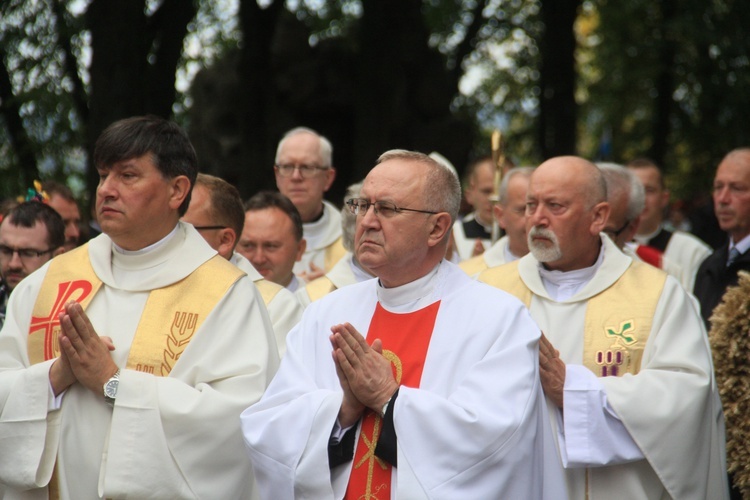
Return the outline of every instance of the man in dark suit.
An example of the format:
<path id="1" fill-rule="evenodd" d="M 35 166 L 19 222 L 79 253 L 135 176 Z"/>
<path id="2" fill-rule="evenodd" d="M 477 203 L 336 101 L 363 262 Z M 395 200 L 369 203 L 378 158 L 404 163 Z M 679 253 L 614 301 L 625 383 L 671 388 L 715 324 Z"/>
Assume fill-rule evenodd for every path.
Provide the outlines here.
<path id="1" fill-rule="evenodd" d="M 702 316 L 709 330 L 709 320 L 714 309 L 721 299 L 727 287 L 737 285 L 739 270 L 750 270 L 750 194 L 750 147 L 736 149 L 728 153 L 718 166 L 713 186 L 714 209 L 722 230 L 729 234 L 729 241 L 710 255 L 701 265 L 696 276 L 694 292 L 700 303 Z"/>

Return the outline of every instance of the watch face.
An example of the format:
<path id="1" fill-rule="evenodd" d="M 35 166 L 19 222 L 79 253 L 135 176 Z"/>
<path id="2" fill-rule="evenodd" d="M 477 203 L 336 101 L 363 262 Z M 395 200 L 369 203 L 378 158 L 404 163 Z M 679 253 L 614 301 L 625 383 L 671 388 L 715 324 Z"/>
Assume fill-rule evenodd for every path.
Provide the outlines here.
<path id="1" fill-rule="evenodd" d="M 119 380 L 115 379 L 111 379 L 106 383 L 104 390 L 106 396 L 114 399 L 116 396 L 119 383 Z"/>

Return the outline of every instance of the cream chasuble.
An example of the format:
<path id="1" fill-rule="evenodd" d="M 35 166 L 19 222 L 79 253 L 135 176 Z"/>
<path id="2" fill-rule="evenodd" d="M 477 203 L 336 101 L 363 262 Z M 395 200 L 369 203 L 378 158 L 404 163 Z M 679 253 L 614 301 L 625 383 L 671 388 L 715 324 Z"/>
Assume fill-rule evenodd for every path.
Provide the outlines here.
<path id="1" fill-rule="evenodd" d="M 214 259 L 216 254 L 190 225 L 179 223 L 173 237 L 153 250 L 133 255 L 118 254 L 105 234 L 94 239 L 76 256 L 86 255 L 100 285 L 95 294 L 93 280 L 86 312 L 98 334 L 110 336 L 116 348 L 110 355 L 122 371 L 115 408 L 108 406 L 103 397 L 76 383 L 63 393 L 59 410 L 50 402 L 49 371 L 53 359 L 32 364 L 29 344 L 54 347 L 54 343 L 29 339 L 29 332 L 42 333 L 49 324 L 30 318 L 50 318 L 60 287 L 54 287 L 44 311 L 32 312 L 49 271 L 54 280 L 54 260 L 24 280 L 14 291 L 4 329 L 0 333 L 0 475 L 0 482 L 6 486 L 5 498 L 45 499 L 53 467 L 57 463 L 61 499 L 104 498 L 253 498 L 255 494 L 251 469 L 239 439 L 238 413 L 251 402 L 259 399 L 276 369 L 278 356 L 272 330 L 258 290 L 247 277 L 241 276 L 205 305 L 199 303 L 213 294 L 213 284 L 190 285 L 191 275 L 203 266 L 214 276 L 238 276 L 236 268 L 224 260 Z M 156 318 L 167 324 L 160 340 L 138 341 L 147 323 Z M 171 294 L 168 287 L 183 283 L 191 289 Z M 73 281 L 90 279 L 84 269 Z M 164 301 L 150 291 L 162 289 Z M 150 319 L 144 316 L 153 308 L 157 309 Z"/>
<path id="2" fill-rule="evenodd" d="M 540 277 L 539 264 L 530 254 L 516 262 L 485 271 L 478 279 L 516 295 L 529 306 L 531 314 L 567 365 L 584 365 L 600 378 L 606 398 L 646 459 L 627 463 L 590 464 L 591 468 L 568 468 L 566 472 L 570 497 L 577 499 L 598 499 L 725 498 L 726 478 L 724 467 L 723 423 L 706 336 L 694 302 L 676 280 L 642 262 L 636 262 L 619 251 L 605 236 L 602 240 L 603 261 L 593 278 L 571 298 L 560 302 L 551 299 Z M 566 431 L 585 437 L 590 431 L 586 413 L 572 415 L 572 409 L 565 405 L 562 418 Z M 556 427 L 558 410 L 551 411 L 552 424 Z M 588 412 L 602 412 L 602 407 L 591 407 Z"/>

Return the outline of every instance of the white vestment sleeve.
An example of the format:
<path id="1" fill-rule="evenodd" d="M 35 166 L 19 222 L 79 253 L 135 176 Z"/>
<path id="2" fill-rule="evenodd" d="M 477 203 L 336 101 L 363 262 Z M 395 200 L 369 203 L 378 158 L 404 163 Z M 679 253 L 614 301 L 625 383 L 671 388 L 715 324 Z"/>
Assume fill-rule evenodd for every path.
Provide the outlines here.
<path id="1" fill-rule="evenodd" d="M 286 337 L 291 330 L 300 320 L 304 309 L 296 295 L 285 288 L 281 288 L 269 303 L 267 308 L 273 328 L 280 358 L 283 357 L 286 350 Z"/>
<path id="2" fill-rule="evenodd" d="M 566 368 L 563 415 L 558 426 L 558 437 L 563 465 L 567 468 L 599 466 L 630 462 L 644 458 L 643 454 L 628 432 L 614 410 L 609 404 L 603 386 L 597 377 L 585 366 L 568 364 Z"/>
<path id="3" fill-rule="evenodd" d="M 238 281 L 207 317 L 168 377 L 158 377 L 133 370 L 122 370 L 98 492 L 105 497 L 160 498 L 238 498 L 249 490 L 245 482 L 253 480 L 240 437 L 238 417 L 248 402 L 259 400 L 276 370 L 278 356 L 268 317 L 258 290 L 247 277 Z M 245 475 L 243 481 L 238 480 L 243 471 Z"/>

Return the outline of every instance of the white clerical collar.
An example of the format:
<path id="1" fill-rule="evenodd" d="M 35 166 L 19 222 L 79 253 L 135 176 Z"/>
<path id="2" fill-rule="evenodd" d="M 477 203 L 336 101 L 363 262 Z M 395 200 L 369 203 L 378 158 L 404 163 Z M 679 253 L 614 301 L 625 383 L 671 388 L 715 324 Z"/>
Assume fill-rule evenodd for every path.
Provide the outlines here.
<path id="1" fill-rule="evenodd" d="M 473 220 L 478 224 L 488 233 L 492 233 L 492 222 L 486 224 L 481 221 L 478 216 L 478 212 L 474 211 L 463 219 L 467 222 Z"/>
<path id="2" fill-rule="evenodd" d="M 385 288 L 378 279 L 377 292 L 378 300 L 384 308 L 393 312 L 404 312 L 421 309 L 433 302 L 432 297 L 437 281 L 438 272 L 440 268 L 440 263 L 424 276 L 406 284 L 397 287 L 389 288 Z"/>
<path id="3" fill-rule="evenodd" d="M 656 236 L 662 231 L 663 227 L 661 223 L 654 232 L 647 234 L 643 235 L 635 234 L 634 239 L 639 245 L 648 245 L 649 241 Z"/>
<path id="4" fill-rule="evenodd" d="M 558 302 L 566 301 L 577 293 L 593 278 L 603 261 L 604 252 L 602 246 L 595 264 L 589 267 L 572 271 L 565 272 L 545 269 L 543 265 L 539 262 L 539 273 L 546 290 L 551 298 Z"/>
<path id="5" fill-rule="evenodd" d="M 174 237 L 177 232 L 179 225 L 176 225 L 170 233 L 160 240 L 148 246 L 138 250 L 126 250 L 119 246 L 113 241 L 112 243 L 114 250 L 121 254 L 134 256 L 141 255 L 148 253 L 159 248 L 164 245 Z"/>
<path id="6" fill-rule="evenodd" d="M 737 248 L 739 250 L 740 254 L 744 254 L 750 247 L 750 233 L 737 243 L 736 244 L 730 236 L 730 240 L 729 251 L 733 248 Z"/>
<path id="7" fill-rule="evenodd" d="M 307 243 L 308 249 L 311 248 L 311 243 L 310 238 L 315 239 L 320 235 L 324 235 L 326 228 L 329 224 L 330 215 L 324 202 L 322 205 L 322 213 L 318 219 L 310 222 L 303 222 L 303 232 Z M 312 248 L 316 248 L 313 244 Z"/>
<path id="8" fill-rule="evenodd" d="M 284 288 L 286 288 L 291 292 L 295 292 L 299 287 L 300 283 L 296 275 L 293 274 L 289 284 Z"/>

